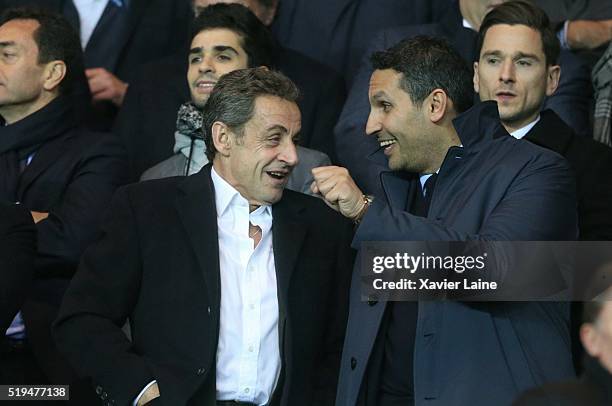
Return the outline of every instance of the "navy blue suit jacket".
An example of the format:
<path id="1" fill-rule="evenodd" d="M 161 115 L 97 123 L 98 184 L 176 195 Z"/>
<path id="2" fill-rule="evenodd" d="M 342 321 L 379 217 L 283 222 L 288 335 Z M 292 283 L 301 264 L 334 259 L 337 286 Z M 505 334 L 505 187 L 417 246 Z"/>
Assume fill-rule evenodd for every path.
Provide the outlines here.
<path id="1" fill-rule="evenodd" d="M 576 207 L 574 178 L 566 161 L 557 154 L 527 142 L 514 139 L 500 126 L 496 103 L 487 102 L 478 105 L 453 121 L 463 146 L 450 149 L 441 167 L 427 218 L 417 217 L 406 211 L 407 197 L 417 189 L 418 176 L 405 179 L 386 173 L 382 180 L 384 196 L 374 200 L 356 233 L 353 246 L 358 248 L 363 241 L 449 241 L 490 240 L 494 241 L 573 240 L 577 235 Z M 480 405 L 509 405 L 515 396 L 527 388 L 573 376 L 568 325 L 569 306 L 556 302 L 419 302 L 414 355 L 415 406 Z M 349 319 L 343 353 L 337 399 L 337 406 L 355 406 L 385 308 L 385 302 L 369 303 L 361 301 L 361 273 L 358 264 L 353 273 Z"/>
<path id="2" fill-rule="evenodd" d="M 439 23 L 396 27 L 383 30 L 373 40 L 349 91 L 349 95 L 335 129 L 336 152 L 339 162 L 348 169 L 360 188 L 368 193 L 377 195 L 381 193 L 379 174 L 386 169 L 386 160 L 381 151 L 368 159 L 379 147 L 375 137 L 365 137 L 365 126 L 370 108 L 368 100 L 368 88 L 370 77 L 373 71 L 368 57 L 374 52 L 384 50 L 407 38 L 423 34 L 447 39 L 453 47 L 471 66 L 476 57 L 476 32 L 463 27 L 461 14 L 456 2 L 450 2 L 447 13 Z M 545 108 L 549 108 L 556 112 L 577 134 L 590 136 L 589 111 L 592 100 L 592 87 L 590 81 L 590 72 L 587 65 L 569 52 L 563 51 L 560 62 L 562 68 L 561 81 L 555 94 L 545 101 Z"/>

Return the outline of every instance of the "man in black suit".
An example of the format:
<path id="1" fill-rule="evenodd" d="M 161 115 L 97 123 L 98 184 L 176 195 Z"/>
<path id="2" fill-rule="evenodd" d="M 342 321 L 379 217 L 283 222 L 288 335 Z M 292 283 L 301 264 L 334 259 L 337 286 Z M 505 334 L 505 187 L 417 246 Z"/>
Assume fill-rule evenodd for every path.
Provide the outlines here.
<path id="1" fill-rule="evenodd" d="M 568 160 L 576 173 L 580 240 L 612 240 L 612 186 L 608 179 L 612 169 L 612 149 L 587 137 L 580 137 L 551 110 L 540 111 L 545 98 L 554 94 L 557 88 L 562 71 L 557 63 L 559 52 L 559 44 L 546 15 L 541 9 L 526 2 L 513 2 L 495 7 L 485 18 L 480 29 L 477 50 L 480 58 L 474 64 L 474 86 L 481 100 L 497 100 L 502 123 L 508 132 L 516 138 L 523 139 L 557 152 Z"/>
<path id="2" fill-rule="evenodd" d="M 346 318 L 348 281 L 353 256 L 349 246 L 353 227 L 318 199 L 283 189 L 297 160 L 295 141 L 300 128 L 300 113 L 295 100 L 298 92 L 294 84 L 281 74 L 260 68 L 231 71 L 218 80 L 208 100 L 203 126 L 210 163 L 196 175 L 148 181 L 128 186 L 116 194 L 102 238 L 86 254 L 66 296 L 54 330 L 57 342 L 81 374 L 92 377 L 101 398 L 115 404 L 145 403 L 158 397 L 166 405 L 233 405 L 235 400 L 244 405 L 332 405 Z M 129 343 L 120 327 L 129 318 L 133 343 Z"/>
<path id="3" fill-rule="evenodd" d="M 94 115 L 89 118 L 91 127 L 102 130 L 110 129 L 118 108 L 122 104 L 125 93 L 131 81 L 137 78 L 135 69 L 141 64 L 171 55 L 181 49 L 186 48 L 189 32 L 189 24 L 192 16 L 188 0 L 114 0 L 94 1 L 72 0 L 0 0 L 0 9 L 17 6 L 38 6 L 62 14 L 80 34 L 87 82 L 95 108 Z"/>
<path id="4" fill-rule="evenodd" d="M 0 201 L 0 331 L 5 332 L 24 300 L 33 275 L 33 261 L 36 251 L 36 231 L 30 212 L 22 206 Z"/>
<path id="5" fill-rule="evenodd" d="M 75 71 L 74 64 L 81 52 L 76 34 L 67 22 L 60 16 L 43 11 L 14 9 L 5 11 L 0 19 L 0 44 L 2 51 L 0 70 L 2 81 L 0 88 L 0 113 L 5 125 L 0 128 L 0 201 L 18 202 L 32 214 L 38 234 L 38 246 L 35 261 L 35 278 L 26 301 L 7 334 L 12 348 L 21 348 L 34 354 L 37 360 L 36 371 L 26 371 L 26 376 L 12 375 L 13 383 L 40 383 L 44 380 L 54 382 L 69 383 L 73 376 L 72 371 L 58 354 L 51 338 L 50 327 L 56 315 L 63 293 L 73 274 L 83 251 L 94 239 L 98 231 L 100 217 L 116 188 L 124 182 L 126 168 L 122 146 L 111 135 L 94 133 L 77 128 L 70 92 Z M 42 376 L 32 382 L 30 376 Z"/>
<path id="6" fill-rule="evenodd" d="M 123 141 L 128 151 L 130 166 L 130 180 L 137 181 L 145 170 L 172 156 L 179 107 L 190 99 L 189 86 L 187 81 L 188 51 L 183 49 L 181 52 L 143 66 L 135 75 L 138 79 L 132 81 L 114 127 L 114 131 Z M 323 65 L 295 51 L 274 45 L 271 54 L 267 59 L 271 60 L 272 66 L 282 72 L 295 82 L 303 95 L 297 103 L 304 118 L 299 145 L 326 153 L 335 162 L 335 151 L 332 134 L 335 125 L 345 99 L 345 89 L 340 77 Z M 224 3 L 239 3 L 246 6 L 263 20 L 259 27 L 249 26 L 241 30 L 243 35 L 247 36 L 264 30 L 270 35 L 268 29 L 263 25 L 274 13 L 274 8 L 265 8 L 261 11 L 265 0 L 251 0 L 247 1 L 224 1 Z M 196 12 L 214 1 L 193 1 Z M 245 42 L 245 47 L 252 48 L 250 39 Z M 249 67 L 258 66 L 254 61 L 249 61 Z M 191 40 L 199 33 L 193 33 Z"/>
<path id="7" fill-rule="evenodd" d="M 369 109 L 366 94 L 370 77 L 373 70 L 369 60 L 364 60 L 350 90 L 346 103 L 334 132 L 338 157 L 341 164 L 349 169 L 354 179 L 363 190 L 371 194 L 382 195 L 380 183 L 380 173 L 386 170 L 387 162 L 382 152 L 372 137 L 365 137 L 364 130 Z M 421 35 L 440 37 L 446 39 L 471 66 L 475 58 L 477 30 L 486 14 L 498 0 L 448 0 L 443 18 L 436 23 L 423 25 L 405 25 L 386 29 L 378 33 L 371 42 L 367 55 L 388 48 L 403 39 Z M 561 63 L 565 73 L 558 90 L 554 95 L 546 100 L 546 105 L 557 112 L 562 118 L 583 135 L 588 134 L 589 120 L 589 109 L 592 102 L 592 93 L 590 71 L 587 65 L 567 51 L 561 54 Z"/>

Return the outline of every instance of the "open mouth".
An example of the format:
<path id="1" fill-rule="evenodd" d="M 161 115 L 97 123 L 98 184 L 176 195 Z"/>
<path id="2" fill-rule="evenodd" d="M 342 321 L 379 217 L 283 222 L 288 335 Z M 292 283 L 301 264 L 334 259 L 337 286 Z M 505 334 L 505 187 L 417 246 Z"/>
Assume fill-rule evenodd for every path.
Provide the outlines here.
<path id="1" fill-rule="evenodd" d="M 394 147 L 394 146 L 397 142 L 397 140 L 392 138 L 387 138 L 389 139 L 379 139 L 378 141 L 381 149 L 385 150 L 383 151 L 385 155 L 390 156 Z"/>
<path id="2" fill-rule="evenodd" d="M 289 176 L 290 173 L 287 171 L 266 171 L 266 174 L 274 179 L 281 181 L 286 180 Z"/>
<path id="3" fill-rule="evenodd" d="M 216 83 L 217 82 L 211 81 L 209 81 L 201 80 L 196 82 L 195 86 L 198 91 L 210 93 L 214 87 Z"/>

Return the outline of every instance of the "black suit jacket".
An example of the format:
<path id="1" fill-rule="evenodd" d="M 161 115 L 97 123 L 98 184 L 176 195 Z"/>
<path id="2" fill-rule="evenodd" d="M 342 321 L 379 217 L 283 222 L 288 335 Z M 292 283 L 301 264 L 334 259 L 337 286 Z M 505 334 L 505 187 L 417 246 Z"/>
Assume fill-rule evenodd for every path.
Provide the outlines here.
<path id="1" fill-rule="evenodd" d="M 174 137 L 178 110 L 181 104 L 191 100 L 186 77 L 187 73 L 187 52 L 182 52 L 146 65 L 139 69 L 137 77 L 130 86 L 113 130 L 122 140 L 128 152 L 131 181 L 138 181 L 144 171 L 173 155 Z M 323 65 L 295 51 L 278 47 L 273 55 L 275 67 L 292 79 L 301 91 L 301 96 L 298 103 L 302 116 L 302 128 L 300 134 L 300 145 L 326 153 L 335 163 L 335 149 L 333 139 L 333 130 L 345 99 L 345 89 L 341 78 Z"/>
<path id="2" fill-rule="evenodd" d="M 584 363 L 585 365 L 585 372 L 580 378 L 569 381 L 559 382 L 546 384 L 540 387 L 532 389 L 523 393 L 512 405 L 515 406 L 604 406 L 612 404 L 612 374 L 600 364 L 598 360 L 587 356 Z"/>
<path id="3" fill-rule="evenodd" d="M 220 312 L 220 278 L 216 211 L 209 165 L 193 176 L 143 182 L 121 189 L 115 196 L 102 238 L 87 252 L 63 302 L 61 313 L 55 325 L 55 336 L 58 344 L 81 374 L 92 377 L 101 396 L 122 405 L 128 405 L 149 381 L 158 380 L 162 405 L 215 405 L 215 368 Z M 318 199 L 286 190 L 282 199 L 273 206 L 273 242 L 279 297 L 279 329 L 282 369 L 273 404 L 288 405 L 332 404 L 346 315 L 348 280 L 353 255 L 349 247 L 352 231 L 350 224 L 328 208 Z M 133 343 L 129 342 L 120 329 L 128 317 L 131 323 Z"/>
<path id="4" fill-rule="evenodd" d="M 33 276 L 33 264 L 36 253 L 36 230 L 30 212 L 22 206 L 0 202 L 0 332 L 5 332 L 15 315 L 22 305 Z"/>
<path id="5" fill-rule="evenodd" d="M 109 134 L 96 133 L 77 127 L 73 119 L 74 113 L 65 99 L 57 98 L 42 109 L 13 124 L 0 128 L 0 136 L 31 136 L 35 133 L 41 133 L 46 139 L 35 152 L 31 161 L 19 178 L 16 197 L 23 207 L 30 211 L 47 212 L 50 216 L 36 224 L 37 234 L 37 254 L 35 260 L 35 279 L 22 310 L 29 341 L 40 365 L 51 382 L 65 383 L 73 378 L 73 374 L 56 351 L 50 332 L 51 322 L 55 319 L 63 293 L 76 269 L 80 257 L 88 245 L 94 241 L 98 233 L 102 215 L 116 188 L 125 182 L 126 168 L 124 150 L 116 138 Z"/>
<path id="6" fill-rule="evenodd" d="M 524 139 L 556 152 L 565 157 L 569 162 L 575 172 L 577 191 L 579 230 L 581 240 L 612 240 L 612 184 L 609 179 L 612 174 L 612 149 L 589 138 L 577 136 L 552 110 L 544 110 L 541 114 L 541 119 L 527 134 Z"/>

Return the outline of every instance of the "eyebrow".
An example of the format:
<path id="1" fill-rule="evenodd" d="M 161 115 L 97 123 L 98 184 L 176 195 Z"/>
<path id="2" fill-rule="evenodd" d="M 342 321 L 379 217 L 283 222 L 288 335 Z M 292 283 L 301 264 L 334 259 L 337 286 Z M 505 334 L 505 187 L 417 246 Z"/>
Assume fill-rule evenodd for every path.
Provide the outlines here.
<path id="1" fill-rule="evenodd" d="M 373 94 L 371 98 L 373 100 L 377 100 L 382 98 L 386 98 L 388 97 L 385 91 L 381 90 Z"/>
<path id="2" fill-rule="evenodd" d="M 239 55 L 239 52 L 234 48 L 230 46 L 222 45 L 217 45 L 213 47 L 213 51 L 217 52 L 218 53 L 228 51 L 235 53 L 233 54 Z M 193 47 L 195 48 L 191 48 L 189 54 L 200 54 L 204 52 L 204 47 Z"/>
<path id="3" fill-rule="evenodd" d="M 16 42 L 12 41 L 2 41 L 4 42 L 0 42 L 0 47 L 15 46 L 17 45 Z"/>
<path id="4" fill-rule="evenodd" d="M 276 124 L 278 125 L 274 125 L 268 128 L 267 131 L 270 132 L 276 130 L 278 130 L 284 133 L 287 133 L 288 131 L 284 126 L 280 125 Z"/>
<path id="5" fill-rule="evenodd" d="M 539 61 L 540 59 L 537 55 L 528 53 L 521 52 L 517 52 L 511 57 L 515 60 L 526 58 L 534 59 Z M 484 57 L 489 56 L 496 56 L 500 57 L 504 55 L 503 54 L 502 52 L 498 50 L 493 50 L 485 52 L 484 52 L 482 56 Z"/>

